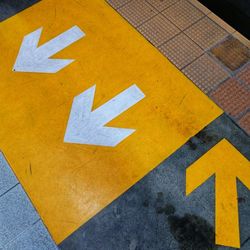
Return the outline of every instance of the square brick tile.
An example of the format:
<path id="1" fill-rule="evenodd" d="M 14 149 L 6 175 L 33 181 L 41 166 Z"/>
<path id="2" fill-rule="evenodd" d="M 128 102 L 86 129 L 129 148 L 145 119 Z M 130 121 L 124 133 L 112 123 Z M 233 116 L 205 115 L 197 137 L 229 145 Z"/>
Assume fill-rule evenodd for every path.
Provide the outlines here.
<path id="1" fill-rule="evenodd" d="M 220 83 L 229 77 L 229 73 L 225 70 L 209 56 L 205 54 L 199 58 L 189 65 L 183 69 L 184 74 L 192 80 L 203 92 L 207 93 L 216 88 L 219 84 Z"/>
<path id="2" fill-rule="evenodd" d="M 197 45 L 188 37 L 183 33 L 181 33 L 160 47 L 159 50 L 174 63 L 177 67 L 181 69 L 193 61 L 200 56 L 203 52 L 201 48 Z"/>
<path id="3" fill-rule="evenodd" d="M 218 16 L 215 14 L 211 12 L 207 15 L 207 16 L 216 23 L 229 33 L 231 34 L 235 32 L 235 29 L 232 27 L 222 19 Z"/>
<path id="4" fill-rule="evenodd" d="M 249 87 L 250 87 L 250 63 L 248 63 L 248 65 L 239 71 L 237 75 L 236 76 L 242 81 Z"/>
<path id="5" fill-rule="evenodd" d="M 176 3 L 162 12 L 163 15 L 173 22 L 176 26 L 182 30 L 183 30 L 194 23 L 200 19 L 204 16 L 204 13 L 203 13 L 189 2 L 184 0 L 181 0 Z"/>
<path id="6" fill-rule="evenodd" d="M 229 114 L 235 118 L 237 118 L 241 113 L 246 111 L 250 106 L 250 92 L 244 85 L 239 82 L 234 78 L 230 78 L 224 82 L 215 90 L 211 93 L 211 98 Z"/>
<path id="7" fill-rule="evenodd" d="M 206 15 L 210 13 L 211 13 L 211 11 L 197 0 L 187 0 L 196 7 Z"/>
<path id="8" fill-rule="evenodd" d="M 212 20 L 207 17 L 205 17 L 190 27 L 184 32 L 203 49 L 207 49 L 214 45 L 223 39 L 228 35 L 228 33 L 218 25 L 212 21 Z"/>
<path id="9" fill-rule="evenodd" d="M 150 42 L 156 46 L 158 46 L 167 41 L 180 32 L 180 30 L 176 27 L 168 20 L 163 16 L 159 14 L 146 22 L 142 25 L 138 27 L 138 29 Z"/>
<path id="10" fill-rule="evenodd" d="M 144 0 L 139 0 L 141 1 L 136 0 L 132 0 L 132 1 L 118 9 L 118 12 L 125 18 L 134 26 L 136 27 L 140 25 L 144 22 L 151 18 L 157 14 L 157 11 L 150 5 Z"/>
<path id="11" fill-rule="evenodd" d="M 211 48 L 211 53 L 217 58 L 226 66 L 231 70 L 234 71 L 241 67 L 245 64 L 250 60 L 250 50 L 243 44 L 238 40 L 237 39 L 232 37 L 228 37 L 227 39 L 212 49 Z"/>
<path id="12" fill-rule="evenodd" d="M 242 127 L 248 134 L 249 136 L 250 134 L 250 112 L 248 112 L 239 120 L 238 124 L 239 122 L 240 127 Z"/>
<path id="13" fill-rule="evenodd" d="M 161 11 L 167 8 L 179 0 L 146 0 L 146 1 L 159 11 Z"/>
<path id="14" fill-rule="evenodd" d="M 236 32 L 232 33 L 233 36 L 240 41 L 246 46 L 249 48 L 250 48 L 250 40 L 248 39 L 240 33 L 238 31 L 234 31 Z"/>
<path id="15" fill-rule="evenodd" d="M 106 0 L 112 7 L 116 9 L 122 6 L 131 1 L 132 0 Z"/>

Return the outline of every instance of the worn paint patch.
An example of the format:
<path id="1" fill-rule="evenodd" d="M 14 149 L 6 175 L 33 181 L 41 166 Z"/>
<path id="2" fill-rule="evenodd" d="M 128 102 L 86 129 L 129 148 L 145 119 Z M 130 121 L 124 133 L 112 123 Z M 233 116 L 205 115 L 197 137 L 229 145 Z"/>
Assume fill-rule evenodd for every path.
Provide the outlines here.
<path id="1" fill-rule="evenodd" d="M 180 250 L 215 250 L 219 248 L 215 244 L 215 237 L 214 228 L 204 219 L 198 216 L 190 214 L 186 214 L 182 217 L 178 216 L 172 216 L 168 217 L 168 222 L 170 226 L 170 230 L 176 240 L 179 244 Z"/>
<path id="2" fill-rule="evenodd" d="M 211 101 L 151 45 L 132 28 L 107 4 L 102 0 L 86 1 L 73 1 L 45 0 L 0 24 L 0 32 L 2 39 L 0 46 L 0 98 L 1 102 L 0 109 L 1 124 L 0 133 L 0 146 L 42 217 L 55 240 L 60 242 L 151 170 L 210 122 L 223 112 Z M 64 143 L 64 136 L 73 98 L 95 84 L 97 88 L 93 110 L 135 83 L 147 97 L 107 124 L 107 126 L 126 128 L 136 128 L 136 132 L 114 148 Z M 52 58 L 74 58 L 74 62 L 56 74 L 11 72 L 24 36 L 43 26 L 43 32 L 39 45 L 45 43 L 75 25 L 85 32 L 85 37 L 57 54 Z M 32 175 L 28 172 L 32 165 Z"/>

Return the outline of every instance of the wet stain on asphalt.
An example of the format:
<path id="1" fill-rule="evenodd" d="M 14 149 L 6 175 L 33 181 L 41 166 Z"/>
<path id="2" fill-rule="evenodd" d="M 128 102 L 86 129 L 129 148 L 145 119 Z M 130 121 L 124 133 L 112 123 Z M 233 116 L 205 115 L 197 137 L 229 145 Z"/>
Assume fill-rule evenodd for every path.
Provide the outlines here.
<path id="1" fill-rule="evenodd" d="M 192 140 L 191 138 L 187 143 L 187 144 L 191 150 L 196 150 L 197 148 L 197 146 Z"/>
<path id="2" fill-rule="evenodd" d="M 208 144 L 214 142 L 218 140 L 218 136 L 214 134 L 211 134 L 204 129 L 204 130 L 198 133 L 193 137 L 187 141 L 187 145 L 191 150 L 195 151 L 201 143 L 202 144 Z"/>
<path id="3" fill-rule="evenodd" d="M 166 215 L 170 215 L 175 213 L 176 209 L 175 211 L 175 207 L 170 204 L 166 204 L 164 207 L 160 208 L 161 207 L 156 208 L 156 212 L 159 214 L 165 213 Z"/>
<path id="4" fill-rule="evenodd" d="M 195 137 L 197 137 L 203 144 L 212 142 L 213 141 L 218 139 L 218 136 L 214 135 L 211 135 L 206 132 L 206 130 L 204 130 L 200 131 L 199 133 L 197 133 Z"/>
<path id="5" fill-rule="evenodd" d="M 145 207 L 149 207 L 149 201 L 147 200 L 146 199 L 143 203 L 144 208 Z"/>
<path id="6" fill-rule="evenodd" d="M 247 200 L 243 197 L 238 197 L 238 203 L 245 203 L 246 201 Z"/>
<path id="7" fill-rule="evenodd" d="M 180 250 L 213 250 L 218 249 L 215 243 L 215 233 L 213 228 L 207 221 L 200 217 L 195 215 L 190 214 L 186 214 L 182 217 L 173 215 L 168 217 L 168 222 L 170 226 L 170 230 L 175 239 L 178 241 Z"/>
<path id="8" fill-rule="evenodd" d="M 215 234 L 213 226 L 211 225 L 203 218 L 193 214 L 186 214 L 182 217 L 177 215 L 175 215 L 176 209 L 172 204 L 164 202 L 164 196 L 163 192 L 158 192 L 155 203 L 155 210 L 157 214 L 165 214 L 169 225 L 170 231 L 173 236 L 178 243 L 180 250 L 214 250 L 218 249 L 215 243 Z M 240 201 L 238 202 L 244 202 L 244 198 Z"/>

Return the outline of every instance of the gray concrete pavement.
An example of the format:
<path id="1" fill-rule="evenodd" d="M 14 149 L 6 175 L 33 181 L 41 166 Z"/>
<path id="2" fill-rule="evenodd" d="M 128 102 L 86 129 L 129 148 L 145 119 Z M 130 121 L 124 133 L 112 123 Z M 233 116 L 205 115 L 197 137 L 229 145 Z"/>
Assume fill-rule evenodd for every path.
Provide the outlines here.
<path id="1" fill-rule="evenodd" d="M 190 140 L 182 147 L 150 173 L 132 187 L 124 194 L 116 200 L 65 240 L 59 247 L 63 250 L 76 250 L 83 249 L 94 250 L 98 249 L 105 250 L 111 250 L 115 249 L 124 250 L 173 250 L 177 249 L 194 250 L 206 250 L 219 249 L 224 250 L 232 248 L 214 246 L 214 176 L 196 190 L 190 196 L 185 196 L 185 174 L 186 168 L 210 149 L 223 138 L 229 140 L 245 157 L 250 158 L 250 138 L 224 114 L 220 117 Z M 250 194 L 247 188 L 238 181 L 238 192 L 241 238 L 242 250 L 250 249 L 249 231 L 250 219 Z"/>
<path id="2" fill-rule="evenodd" d="M 10 17 L 27 8 L 41 0 L 1 0 L 0 3 L 0 21 L 2 21 Z"/>
<path id="3" fill-rule="evenodd" d="M 48 231 L 41 220 L 39 215 L 33 206 L 30 200 L 23 189 L 21 185 L 12 171 L 2 153 L 0 151 L 0 250 L 52 250 L 57 248 Z"/>

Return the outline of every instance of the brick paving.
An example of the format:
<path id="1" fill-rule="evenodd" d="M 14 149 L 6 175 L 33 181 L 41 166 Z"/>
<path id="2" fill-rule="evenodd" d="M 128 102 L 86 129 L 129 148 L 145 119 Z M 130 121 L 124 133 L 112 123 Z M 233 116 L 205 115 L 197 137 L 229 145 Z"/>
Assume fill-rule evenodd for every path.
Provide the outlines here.
<path id="1" fill-rule="evenodd" d="M 203 54 L 203 53 L 202 49 L 187 36 L 183 33 L 181 33 L 166 43 L 159 47 L 159 50 L 168 58 L 179 68 L 181 69 L 188 65 L 189 64 Z"/>
<path id="2" fill-rule="evenodd" d="M 247 133 L 250 134 L 249 114 L 250 64 L 250 41 L 196 0 L 106 0 L 150 42 L 166 57 L 201 89 L 205 93 L 221 107 Z"/>
<path id="3" fill-rule="evenodd" d="M 133 0 L 130 2 L 118 9 L 118 12 L 129 21 L 132 25 L 136 27 L 140 25 L 151 18 L 157 14 L 157 11 L 149 4 L 145 1 L 143 0 L 139 1 L 137 0 Z"/>
<path id="4" fill-rule="evenodd" d="M 193 25 L 186 30 L 185 33 L 193 40 L 204 50 L 208 49 L 226 37 L 228 34 L 226 31 L 210 19 L 207 17 L 205 17 L 198 22 Z"/>
<path id="5" fill-rule="evenodd" d="M 245 83 L 248 87 L 249 89 L 250 85 L 250 63 L 247 65 L 241 70 L 240 70 L 236 76 L 238 77 L 238 79 L 244 82 L 245 82 Z"/>
<path id="6" fill-rule="evenodd" d="M 228 37 L 228 39 L 227 39 L 215 47 L 211 49 L 211 53 L 220 61 L 227 67 L 232 71 L 234 71 L 240 68 L 248 62 L 250 58 L 250 50 L 243 44 L 240 41 L 233 37 Z"/>
<path id="7" fill-rule="evenodd" d="M 243 116 L 239 121 L 239 125 L 248 132 L 249 135 L 250 133 L 250 111 L 249 111 L 244 115 Z"/>
<path id="8" fill-rule="evenodd" d="M 176 3 L 162 12 L 164 16 L 165 16 L 180 29 L 183 30 L 187 28 L 196 22 L 204 16 L 204 14 L 199 10 L 187 1 L 183 0 L 181 0 Z"/>
<path id="9" fill-rule="evenodd" d="M 227 113 L 236 119 L 250 107 L 250 92 L 248 91 L 246 86 L 238 81 L 238 80 L 234 78 L 230 78 L 219 86 L 216 90 L 211 93 L 211 95 L 212 99 L 216 101 Z"/>
<path id="10" fill-rule="evenodd" d="M 138 29 L 153 45 L 158 46 L 169 40 L 181 31 L 168 20 L 163 16 L 161 15 L 157 15 L 151 19 L 147 22 L 138 27 Z"/>
<path id="11" fill-rule="evenodd" d="M 205 54 L 203 56 L 199 58 L 191 64 L 184 68 L 183 71 L 187 77 L 191 79 L 201 90 L 207 94 L 217 87 L 219 84 L 230 76 L 229 73 L 213 60 L 209 55 Z"/>

